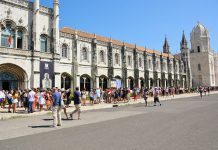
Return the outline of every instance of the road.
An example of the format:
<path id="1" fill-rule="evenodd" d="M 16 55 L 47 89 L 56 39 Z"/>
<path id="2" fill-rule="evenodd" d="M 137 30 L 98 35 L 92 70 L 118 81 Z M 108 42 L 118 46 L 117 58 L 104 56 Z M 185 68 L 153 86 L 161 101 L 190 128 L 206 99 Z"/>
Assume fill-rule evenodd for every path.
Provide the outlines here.
<path id="1" fill-rule="evenodd" d="M 37 150 L 41 149 L 64 150 L 74 149 L 77 150 L 218 150 L 218 144 L 218 95 L 213 95 L 209 96 L 206 96 L 201 99 L 198 97 L 166 101 L 162 102 L 162 106 L 153 107 L 152 104 L 146 108 L 141 104 L 122 107 L 89 111 L 82 113 L 82 120 L 63 120 L 63 126 L 56 129 L 49 127 L 52 123 L 51 116 L 47 115 L 34 117 L 35 118 L 21 118 L 10 120 L 0 122 L 1 127 L 0 132 L 0 149 L 5 150 Z"/>

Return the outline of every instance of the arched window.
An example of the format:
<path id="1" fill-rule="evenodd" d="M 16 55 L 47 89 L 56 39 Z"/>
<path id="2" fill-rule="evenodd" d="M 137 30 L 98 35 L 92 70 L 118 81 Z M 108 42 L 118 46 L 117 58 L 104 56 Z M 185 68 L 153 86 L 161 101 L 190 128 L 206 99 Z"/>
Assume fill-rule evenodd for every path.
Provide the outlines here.
<path id="1" fill-rule="evenodd" d="M 12 30 L 11 24 L 6 24 L 6 27 L 2 27 L 1 40 L 1 46 L 5 47 L 14 48 L 15 46 L 15 32 L 13 28 Z"/>
<path id="2" fill-rule="evenodd" d="M 87 48 L 84 47 L 82 50 L 82 60 L 88 60 L 88 53 Z"/>
<path id="3" fill-rule="evenodd" d="M 132 64 L 131 57 L 132 56 L 128 55 L 128 65 L 131 66 Z"/>
<path id="4" fill-rule="evenodd" d="M 41 35 L 40 38 L 40 42 L 41 52 L 47 52 L 47 36 L 45 35 Z"/>
<path id="5" fill-rule="evenodd" d="M 117 52 L 115 55 L 115 64 L 119 64 L 119 54 Z"/>
<path id="6" fill-rule="evenodd" d="M 142 60 L 140 56 L 139 61 L 139 67 L 142 67 Z"/>
<path id="7" fill-rule="evenodd" d="M 62 57 L 67 58 L 67 50 L 68 52 L 67 48 L 67 44 L 63 44 L 62 47 Z"/>
<path id="8" fill-rule="evenodd" d="M 104 62 L 104 51 L 102 51 L 104 50 L 100 51 L 99 58 L 100 62 Z"/>

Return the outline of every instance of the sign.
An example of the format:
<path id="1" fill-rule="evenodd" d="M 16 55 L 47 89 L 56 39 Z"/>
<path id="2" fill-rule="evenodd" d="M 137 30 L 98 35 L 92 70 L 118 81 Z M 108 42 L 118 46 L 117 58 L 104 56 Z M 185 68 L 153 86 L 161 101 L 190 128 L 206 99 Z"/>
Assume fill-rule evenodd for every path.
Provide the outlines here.
<path id="1" fill-rule="evenodd" d="M 50 88 L 54 87 L 55 80 L 53 79 L 55 79 L 54 70 L 54 64 L 53 62 L 49 62 L 41 61 L 40 64 L 40 87 L 43 88 Z"/>

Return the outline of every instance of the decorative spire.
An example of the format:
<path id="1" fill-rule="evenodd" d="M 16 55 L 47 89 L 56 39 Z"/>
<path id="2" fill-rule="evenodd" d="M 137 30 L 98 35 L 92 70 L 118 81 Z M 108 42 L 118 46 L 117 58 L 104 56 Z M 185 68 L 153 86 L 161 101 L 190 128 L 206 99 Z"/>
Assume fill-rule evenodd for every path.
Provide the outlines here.
<path id="1" fill-rule="evenodd" d="M 168 43 L 168 40 L 165 34 L 165 41 L 163 47 L 163 53 L 168 53 L 169 54 L 170 53 L 169 49 L 170 47 Z"/>
<path id="2" fill-rule="evenodd" d="M 188 48 L 188 43 L 186 39 L 184 31 L 183 32 L 182 39 L 180 43 L 180 47 L 181 49 Z"/>

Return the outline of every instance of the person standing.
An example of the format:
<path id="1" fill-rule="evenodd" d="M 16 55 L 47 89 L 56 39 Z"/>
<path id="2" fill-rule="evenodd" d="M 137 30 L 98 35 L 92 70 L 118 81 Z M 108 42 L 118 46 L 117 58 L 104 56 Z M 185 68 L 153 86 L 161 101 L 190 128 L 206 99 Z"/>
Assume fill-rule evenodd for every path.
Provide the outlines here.
<path id="1" fill-rule="evenodd" d="M 74 115 L 77 111 L 78 113 L 78 120 L 80 120 L 80 116 L 81 110 L 80 111 L 81 103 L 81 92 L 79 91 L 79 87 L 76 87 L 76 91 L 74 93 L 74 101 L 75 109 L 70 115 L 70 117 L 73 121 L 73 113 Z"/>
<path id="2" fill-rule="evenodd" d="M 207 87 L 208 97 L 210 92 L 210 87 Z"/>
<path id="3" fill-rule="evenodd" d="M 147 103 L 148 95 L 148 89 L 146 87 L 143 92 L 143 96 L 145 101 L 145 107 L 147 107 Z"/>
<path id="4" fill-rule="evenodd" d="M 12 104 L 13 113 L 16 113 L 16 111 L 18 100 L 19 95 L 17 90 L 14 90 L 12 96 L 13 99 Z"/>
<path id="5" fill-rule="evenodd" d="M 202 99 L 203 88 L 200 86 L 199 88 L 200 96 Z"/>
<path id="6" fill-rule="evenodd" d="M 31 89 L 31 90 L 28 95 L 28 113 L 33 113 L 33 106 L 34 98 L 35 94 L 34 89 Z"/>
<path id="7" fill-rule="evenodd" d="M 155 86 L 153 94 L 154 98 L 154 106 L 156 106 L 156 102 L 158 102 L 161 107 L 161 104 L 159 100 L 159 92 L 157 88 Z"/>
<path id="8" fill-rule="evenodd" d="M 90 98 L 90 103 L 93 107 L 94 103 L 94 93 L 92 88 L 89 94 Z"/>
<path id="9" fill-rule="evenodd" d="M 82 101 L 82 106 L 86 106 L 86 97 L 87 97 L 86 93 L 86 89 L 84 88 L 81 93 Z"/>
<path id="10" fill-rule="evenodd" d="M 45 90 L 44 89 L 42 90 L 37 94 L 39 94 L 38 98 L 39 97 L 38 101 L 40 110 L 41 112 L 43 109 L 44 104 L 45 106 Z"/>
<path id="11" fill-rule="evenodd" d="M 53 112 L 52 110 L 53 116 L 53 127 L 61 126 L 62 125 L 61 118 L 61 95 L 57 88 L 53 88 L 53 92 L 52 96 L 53 102 Z"/>

